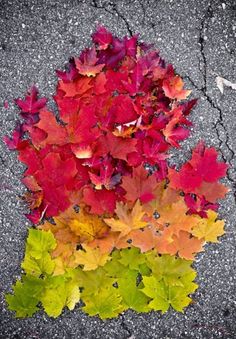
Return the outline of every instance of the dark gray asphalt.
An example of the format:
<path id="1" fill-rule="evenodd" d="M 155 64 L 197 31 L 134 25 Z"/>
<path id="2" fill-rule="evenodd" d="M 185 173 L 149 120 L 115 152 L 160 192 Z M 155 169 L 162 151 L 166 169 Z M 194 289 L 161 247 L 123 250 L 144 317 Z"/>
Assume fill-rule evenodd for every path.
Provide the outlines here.
<path id="1" fill-rule="evenodd" d="M 1 109 L 0 122 L 0 138 L 13 129 L 17 111 L 12 102 L 13 98 L 20 96 L 34 83 L 38 86 L 42 95 L 49 96 L 53 94 L 56 82 L 54 69 L 61 68 L 71 55 L 77 55 L 89 42 L 89 37 L 98 22 L 103 24 L 113 32 L 120 36 L 133 32 L 140 32 L 141 39 L 154 43 L 164 57 L 173 64 L 193 91 L 193 97 L 200 97 L 199 104 L 190 117 L 196 126 L 189 141 L 184 142 L 182 152 L 174 152 L 173 157 L 175 161 L 182 162 L 189 154 L 190 148 L 200 139 L 205 139 L 208 145 L 212 145 L 219 149 L 222 157 L 232 165 L 226 183 L 232 187 L 236 179 L 236 163 L 234 151 L 236 147 L 236 120 L 235 103 L 236 91 L 226 88 L 222 96 L 214 79 L 218 75 L 236 83 L 235 43 L 236 25 L 236 3 L 232 1 L 178 0 L 109 1 L 11 0 L 0 0 L 0 105 Z M 66 311 L 56 320 L 49 318 L 42 312 L 30 319 L 15 320 L 12 314 L 6 310 L 3 294 L 10 289 L 13 282 L 20 274 L 20 263 L 23 257 L 25 240 L 28 224 L 23 216 L 25 208 L 17 197 L 24 191 L 20 181 L 23 168 L 16 160 L 16 154 L 10 153 L 0 140 L 0 216 L 1 220 L 0 237 L 0 338 L 84 338 L 122 339 L 171 338 L 236 338 L 236 277 L 236 211 L 233 190 L 221 205 L 220 214 L 226 221 L 226 233 L 220 244 L 208 245 L 203 253 L 199 255 L 195 266 L 198 271 L 199 290 L 194 297 L 194 303 L 182 314 L 170 312 L 162 316 L 158 313 L 143 314 L 139 315 L 129 311 L 117 319 L 103 322 L 96 318 L 89 318 L 76 308 L 73 312 Z M 9 109 L 5 109 L 3 104 L 6 99 L 10 102 Z"/>

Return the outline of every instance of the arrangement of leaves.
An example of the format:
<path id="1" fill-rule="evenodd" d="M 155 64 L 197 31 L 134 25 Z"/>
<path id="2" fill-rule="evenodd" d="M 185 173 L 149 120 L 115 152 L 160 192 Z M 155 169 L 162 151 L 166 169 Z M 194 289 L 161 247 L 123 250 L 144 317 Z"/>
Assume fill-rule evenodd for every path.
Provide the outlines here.
<path id="1" fill-rule="evenodd" d="M 196 254 L 201 251 L 206 242 L 216 242 L 224 232 L 224 221 L 217 219 L 218 200 L 224 197 L 228 190 L 219 180 L 226 175 L 227 165 L 217 160 L 216 149 L 206 147 L 202 141 L 193 149 L 191 158 L 179 170 L 168 165 L 171 147 L 180 148 L 180 142 L 189 136 L 191 123 L 187 118 L 197 100 L 183 101 L 190 93 L 171 65 L 167 65 L 151 45 L 138 42 L 138 36 L 120 39 L 114 36 L 103 27 L 99 27 L 92 36 L 93 47 L 85 49 L 78 58 L 71 58 L 66 71 L 57 71 L 59 79 L 55 99 L 60 115 L 54 115 L 46 106 L 47 98 L 38 98 L 38 90 L 33 86 L 24 99 L 16 99 L 22 120 L 17 125 L 10 139 L 7 135 L 4 139 L 9 149 L 18 151 L 18 159 L 27 166 L 22 180 L 28 190 L 24 197 L 31 211 L 27 216 L 34 225 L 29 231 L 22 268 L 25 272 L 13 288 L 14 293 L 5 295 L 10 309 L 19 317 L 31 316 L 42 306 L 49 316 L 58 317 L 66 305 L 71 311 L 79 301 L 85 312 L 91 316 L 99 315 L 102 319 L 116 317 L 120 313 L 129 308 L 139 312 L 158 310 L 165 312 L 171 307 L 180 312 L 192 301 L 189 296 L 198 287 L 194 281 L 196 274 L 191 265 Z"/>

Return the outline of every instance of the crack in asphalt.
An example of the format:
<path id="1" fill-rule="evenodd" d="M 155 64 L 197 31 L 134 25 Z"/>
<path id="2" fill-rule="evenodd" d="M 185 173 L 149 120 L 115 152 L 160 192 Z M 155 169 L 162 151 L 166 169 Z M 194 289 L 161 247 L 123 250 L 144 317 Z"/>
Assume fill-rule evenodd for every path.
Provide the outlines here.
<path id="1" fill-rule="evenodd" d="M 128 333 L 127 339 L 132 337 L 133 333 L 132 332 L 129 328 L 125 321 L 125 316 L 124 314 L 120 314 L 121 320 L 121 325 L 124 330 Z"/>
<path id="2" fill-rule="evenodd" d="M 112 7 L 113 13 L 114 11 L 117 15 L 117 16 L 121 18 L 125 24 L 127 28 L 127 30 L 130 36 L 132 37 L 133 35 L 132 29 L 131 29 L 128 21 L 123 14 L 122 14 L 118 11 L 116 3 L 110 2 L 109 1 L 109 5 Z"/>
<path id="3" fill-rule="evenodd" d="M 198 42 L 200 46 L 200 50 L 201 58 L 199 58 L 199 70 L 201 73 L 203 77 L 203 82 L 204 84 L 202 88 L 205 93 L 207 92 L 207 61 L 204 49 L 205 47 L 204 31 L 208 29 L 209 20 L 213 17 L 212 2 L 213 1 L 211 1 L 208 6 L 206 11 L 200 23 L 199 34 L 199 38 Z M 202 63 L 202 68 L 201 66 Z"/>
<path id="4" fill-rule="evenodd" d="M 106 2 L 103 4 L 98 4 L 97 0 L 92 0 L 92 2 L 90 3 L 92 7 L 99 9 L 102 9 L 112 15 L 116 14 L 125 24 L 128 32 L 131 37 L 133 36 L 133 33 L 128 21 L 125 16 L 121 13 L 119 11 L 117 8 L 117 4 L 113 2 Z M 106 7 L 109 6 L 111 7 L 111 10 Z"/>

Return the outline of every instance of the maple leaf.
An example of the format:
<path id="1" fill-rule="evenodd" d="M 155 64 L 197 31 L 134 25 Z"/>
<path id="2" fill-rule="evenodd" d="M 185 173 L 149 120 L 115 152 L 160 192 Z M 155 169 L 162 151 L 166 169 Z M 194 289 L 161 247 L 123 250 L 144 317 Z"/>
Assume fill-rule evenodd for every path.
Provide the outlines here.
<path id="1" fill-rule="evenodd" d="M 179 148 L 180 146 L 178 142 L 183 140 L 187 138 L 189 136 L 190 132 L 190 131 L 178 125 L 181 121 L 182 115 L 182 111 L 181 109 L 177 109 L 175 110 L 174 110 L 173 114 L 170 120 L 163 130 L 163 133 L 169 143 L 173 146 Z"/>
<path id="2" fill-rule="evenodd" d="M 25 256 L 21 266 L 25 271 L 27 273 L 34 276 L 39 276 L 42 274 L 50 274 L 54 271 L 55 264 L 52 259 L 50 254 L 56 246 L 56 242 L 54 237 L 50 231 L 47 232 L 31 229 L 30 228 L 29 233 L 27 240 Z"/>
<path id="3" fill-rule="evenodd" d="M 157 245 L 158 236 L 156 227 L 152 226 L 147 226 L 142 230 L 137 230 L 130 232 L 129 237 L 132 241 L 132 246 L 138 247 L 141 251 L 142 252 L 146 252 L 156 247 Z"/>
<path id="4" fill-rule="evenodd" d="M 96 215 L 89 214 L 84 211 L 81 209 L 79 213 L 76 213 L 76 217 L 72 218 L 71 219 L 68 224 L 68 225 L 73 232 L 74 233 L 78 236 L 79 236 L 81 242 L 90 241 L 97 237 L 100 237 L 107 232 L 108 228 L 106 224 Z"/>
<path id="5" fill-rule="evenodd" d="M 98 48 L 101 50 L 104 50 L 108 48 L 108 47 L 112 42 L 112 33 L 108 31 L 105 27 L 101 26 L 98 26 L 96 32 L 95 31 L 92 35 L 92 39 L 94 43 L 98 44 Z"/>
<path id="6" fill-rule="evenodd" d="M 166 187 L 166 182 L 167 181 L 163 180 L 157 184 L 155 189 L 153 190 L 154 198 L 154 199 L 144 204 L 144 210 L 148 213 L 149 217 L 152 217 L 154 212 L 156 211 L 156 212 L 170 209 L 172 204 L 173 204 L 179 201 L 180 197 L 179 193 L 178 191 L 173 189 L 169 186 Z"/>
<path id="7" fill-rule="evenodd" d="M 43 253 L 46 252 L 53 250 L 55 248 L 56 244 L 55 240 L 52 233 L 49 231 L 50 232 L 41 231 L 33 229 L 30 229 L 29 232 L 27 240 L 27 246 L 26 250 L 30 252 L 30 255 L 36 259 L 40 259 Z"/>
<path id="8" fill-rule="evenodd" d="M 184 278 L 191 278 L 192 280 L 196 277 L 196 273 L 192 267 L 191 268 L 192 261 L 187 260 L 174 256 L 166 254 L 160 256 L 155 249 L 154 251 L 150 251 L 145 254 L 147 266 L 151 269 L 152 273 L 159 281 L 162 280 L 168 285 L 175 286 L 183 286 L 186 279 Z"/>
<path id="9" fill-rule="evenodd" d="M 104 220 L 106 224 L 110 226 L 112 231 L 116 232 L 120 232 L 120 237 L 124 236 L 131 232 L 133 230 L 141 228 L 146 226 L 147 224 L 143 219 L 143 218 L 145 214 L 139 201 L 140 200 L 137 200 L 131 212 L 129 212 L 129 210 L 128 206 L 123 204 L 124 203 L 117 203 L 115 212 L 118 218 L 119 219 L 109 218 L 105 218 Z"/>
<path id="10" fill-rule="evenodd" d="M 151 276 L 152 277 L 143 277 L 144 286 L 145 286 L 142 290 L 147 296 L 153 299 L 148 305 L 151 309 L 158 310 L 162 311 L 162 313 L 166 312 L 171 305 L 175 310 L 182 312 L 184 308 L 190 304 L 191 300 L 188 296 L 188 292 L 186 293 L 185 289 L 179 286 L 170 286 L 166 285 L 163 281 L 158 281 L 155 277 Z M 191 291 L 194 292 L 195 288 Z"/>
<path id="11" fill-rule="evenodd" d="M 122 312 L 125 308 L 121 303 L 122 298 L 118 292 L 116 291 L 114 287 L 112 288 L 114 289 L 108 289 L 106 288 L 100 289 L 99 294 L 95 294 L 92 299 L 88 297 L 85 296 L 83 299 L 85 303 L 83 310 L 87 313 L 92 316 L 97 315 L 99 315 L 101 319 L 113 318 L 114 317 L 118 316 L 118 314 Z"/>
<path id="12" fill-rule="evenodd" d="M 68 114 L 68 103 L 71 103 L 70 104 L 77 113 L 77 110 L 80 105 L 80 101 L 75 99 L 73 101 L 71 100 L 73 97 L 85 95 L 92 87 L 91 80 L 91 78 L 83 77 L 78 77 L 72 82 L 67 82 L 59 81 L 58 84 L 58 92 L 63 90 L 65 97 L 62 102 L 58 96 L 54 99 L 59 103 L 60 107 L 64 111 L 61 111 L 61 116 L 62 118 L 69 117 Z M 63 102 L 65 100 L 65 106 L 67 107 L 64 107 Z M 69 99 L 70 101 L 67 100 Z"/>
<path id="13" fill-rule="evenodd" d="M 132 96 L 137 94 L 138 93 L 143 93 L 142 87 L 141 86 L 144 80 L 143 69 L 143 67 L 141 61 L 139 61 L 132 70 L 129 75 L 128 81 L 122 81 L 124 87 Z M 150 85 L 150 82 L 147 84 Z M 145 88 L 146 90 L 148 89 L 146 88 Z"/>
<path id="14" fill-rule="evenodd" d="M 183 81 L 180 76 L 176 75 L 173 77 L 171 77 L 164 80 L 163 83 L 162 87 L 166 96 L 171 99 L 175 99 L 179 100 L 186 99 L 186 98 L 191 92 L 191 90 L 184 90 L 183 88 L 184 84 Z"/>
<path id="15" fill-rule="evenodd" d="M 100 249 L 101 253 L 111 253 L 114 248 L 121 249 L 129 247 L 131 245 L 127 242 L 130 238 L 129 234 L 128 236 L 121 237 L 119 232 L 111 232 L 111 231 L 106 233 L 103 237 L 96 239 L 95 239 L 87 245 L 93 248 L 97 248 L 98 247 Z"/>
<path id="16" fill-rule="evenodd" d="M 113 117 L 113 121 L 118 124 L 123 124 L 131 122 L 137 119 L 138 117 L 137 113 L 135 110 L 134 104 L 132 100 L 129 96 L 121 94 L 120 95 L 115 97 L 112 102 L 112 105 L 109 111 L 109 112 Z"/>
<path id="17" fill-rule="evenodd" d="M 23 276 L 22 281 L 18 281 L 14 287 L 14 295 L 5 295 L 10 309 L 16 312 L 16 316 L 19 317 L 31 316 L 39 309 L 37 305 L 41 302 L 46 312 L 49 316 L 56 317 L 61 314 L 63 307 L 67 306 L 71 311 L 75 306 L 75 305 L 80 299 L 80 292 L 75 277 L 77 276 L 73 273 L 69 272 L 64 275 L 56 276 L 48 276 L 44 278 L 39 278 L 29 275 Z"/>
<path id="18" fill-rule="evenodd" d="M 100 171 L 99 176 L 94 173 L 89 172 L 89 176 L 96 189 L 102 189 L 103 185 L 107 190 L 114 188 L 115 185 L 119 183 L 121 177 L 120 173 L 113 175 L 114 169 L 110 159 L 108 159 L 103 161 L 99 169 Z"/>
<path id="19" fill-rule="evenodd" d="M 135 139 L 118 137 L 108 132 L 105 136 L 101 136 L 98 142 L 98 148 L 95 154 L 99 156 L 102 155 L 107 155 L 109 152 L 112 157 L 123 160 L 127 161 L 127 155 L 133 151 L 137 150 L 136 149 L 135 147 L 137 142 Z"/>
<path id="20" fill-rule="evenodd" d="M 155 197 L 153 192 L 158 184 L 156 180 L 154 175 L 152 175 L 148 176 L 148 172 L 142 167 L 144 166 L 140 166 L 136 168 L 133 168 L 132 177 L 125 176 L 122 178 L 122 182 L 121 187 L 122 187 L 126 190 L 126 194 L 125 196 L 127 200 L 133 202 L 137 200 L 135 199 L 140 199 L 141 202 L 144 203 L 148 202 L 154 199 L 154 197 Z"/>
<path id="21" fill-rule="evenodd" d="M 58 124 L 54 115 L 52 112 L 42 110 L 39 114 L 40 119 L 39 122 L 32 127 L 26 127 L 29 132 L 31 136 L 32 142 L 36 147 L 43 147 L 47 145 L 47 144 L 62 145 L 66 144 L 68 138 L 66 129 L 61 125 Z"/>
<path id="22" fill-rule="evenodd" d="M 53 233 L 55 238 L 57 242 L 57 246 L 51 253 L 52 257 L 57 259 L 55 262 L 55 267 L 54 272 L 65 273 L 65 265 L 72 267 L 76 267 L 77 265 L 73 256 L 76 251 L 77 244 L 82 242 L 84 243 L 91 242 L 93 239 L 102 237 L 107 231 L 108 227 L 98 216 L 86 213 L 83 209 L 80 209 L 79 213 L 76 213 L 73 208 L 69 208 L 69 209 L 54 218 L 54 224 L 46 222 L 38 228 L 45 230 L 49 230 Z"/>
<path id="23" fill-rule="evenodd" d="M 114 191 L 103 189 L 94 191 L 91 187 L 85 187 L 83 191 L 83 202 L 89 206 L 91 207 L 90 212 L 96 214 L 101 215 L 105 213 L 113 213 L 115 209 L 117 198 L 117 197 Z"/>
<path id="24" fill-rule="evenodd" d="M 84 265 L 83 270 L 87 271 L 91 270 L 95 270 L 96 268 L 100 266 L 104 266 L 107 261 L 111 259 L 108 254 L 101 253 L 101 251 L 97 248 L 94 249 L 84 244 L 83 245 L 83 249 L 85 250 L 79 250 L 74 253 L 75 261 L 78 265 Z"/>
<path id="25" fill-rule="evenodd" d="M 199 239 L 204 239 L 205 241 L 214 242 L 218 242 L 218 237 L 224 234 L 224 221 L 222 220 L 216 220 L 217 218 L 217 213 L 213 211 L 209 210 L 207 213 L 207 218 L 202 218 L 204 219 L 199 220 L 198 224 L 193 226 L 191 233 L 192 234 Z"/>
<path id="26" fill-rule="evenodd" d="M 141 253 L 140 254 L 140 250 L 136 248 L 130 248 L 128 249 L 124 249 L 121 251 L 120 252 L 120 259 L 117 260 L 122 264 L 122 265 L 127 266 L 132 270 L 139 270 L 139 267 L 146 262 L 146 260 L 145 256 Z"/>
<path id="27" fill-rule="evenodd" d="M 45 107 L 47 100 L 46 98 L 37 99 L 38 94 L 38 90 L 36 86 L 32 86 L 32 87 L 28 92 L 28 94 L 24 100 L 20 99 L 17 99 L 15 100 L 16 104 L 20 107 L 23 112 L 26 113 L 34 114 L 38 112 L 43 108 Z"/>
<path id="28" fill-rule="evenodd" d="M 41 160 L 39 157 L 38 151 L 37 151 L 28 141 L 26 145 L 25 143 L 25 147 L 19 150 L 18 159 L 26 165 L 27 167 L 26 171 L 24 173 L 25 176 L 30 175 L 34 175 L 34 173 L 38 170 L 42 168 Z"/>
<path id="29" fill-rule="evenodd" d="M 160 237 L 156 247 L 159 253 L 167 253 L 173 255 L 178 254 L 182 258 L 189 260 L 193 260 L 195 254 L 203 250 L 202 248 L 203 242 L 202 240 L 191 237 L 190 233 L 184 231 L 180 231 L 178 235 L 174 234 L 173 233 L 171 229 L 170 228 L 170 232 L 166 232 L 163 237 Z"/>
<path id="30" fill-rule="evenodd" d="M 103 64 L 97 64 L 98 59 L 99 60 L 96 55 L 96 50 L 94 46 L 93 48 L 89 49 L 87 49 L 81 53 L 81 54 L 80 58 L 75 58 L 75 64 L 80 74 L 87 76 L 91 76 L 93 77 L 102 70 L 105 65 Z"/>
<path id="31" fill-rule="evenodd" d="M 18 280 L 13 288 L 14 294 L 6 294 L 6 300 L 8 304 L 9 309 L 16 312 L 16 316 L 21 318 L 22 317 L 32 316 L 35 312 L 39 310 L 38 305 L 44 286 L 43 281 L 36 277 L 28 275 L 22 277 L 22 282 Z"/>
<path id="32" fill-rule="evenodd" d="M 200 195 L 198 196 L 203 196 L 207 199 L 206 200 L 214 203 L 219 199 L 220 199 L 224 198 L 227 192 L 229 192 L 229 188 L 222 184 L 217 182 L 212 183 L 206 182 L 203 181 L 201 185 L 195 189 L 196 194 Z"/>
<path id="33" fill-rule="evenodd" d="M 5 144 L 8 146 L 9 150 L 14 150 L 19 148 L 22 136 L 23 136 L 23 125 L 18 122 L 13 132 L 12 133 L 12 137 L 9 138 L 8 136 L 3 136 L 3 138 L 2 138 Z"/>
<path id="34" fill-rule="evenodd" d="M 74 58 L 71 58 L 69 62 L 68 69 L 68 70 L 64 72 L 59 70 L 56 70 L 56 72 L 57 76 L 61 78 L 65 83 L 74 81 L 78 76 L 78 71 L 76 69 L 74 61 Z"/>
<path id="35" fill-rule="evenodd" d="M 156 252 L 152 251 L 146 254 L 147 264 L 153 271 L 153 275 L 147 277 L 143 276 L 143 281 L 144 287 L 141 291 L 152 299 L 149 304 L 150 309 L 161 310 L 163 314 L 171 306 L 176 310 L 182 312 L 184 307 L 185 307 L 192 301 L 187 295 L 196 291 L 197 285 L 193 281 L 196 276 L 196 272 L 191 267 L 191 261 L 186 260 L 167 255 L 158 256 Z"/>
<path id="36" fill-rule="evenodd" d="M 74 310 L 75 305 L 80 299 L 80 294 L 78 286 L 76 282 L 71 279 L 67 281 L 66 276 L 56 276 L 48 277 L 45 283 L 45 289 L 44 293 L 41 298 L 42 304 L 47 314 L 52 317 L 58 317 L 61 313 L 64 307 L 67 306 L 70 310 Z"/>
<path id="37" fill-rule="evenodd" d="M 30 193 L 32 192 L 26 192 L 23 197 L 23 199 L 28 205 L 30 209 L 34 209 L 39 207 L 42 203 L 43 197 L 42 191 L 38 191 L 40 192 L 36 192 Z"/>
<path id="38" fill-rule="evenodd" d="M 182 189 L 185 193 L 195 193 L 195 190 L 200 187 L 203 182 L 211 183 L 215 182 L 224 176 L 228 167 L 225 163 L 217 161 L 217 151 L 213 148 L 206 148 L 204 144 L 200 142 L 195 148 L 192 152 L 192 159 L 182 166 L 179 172 L 173 169 L 169 169 L 169 175 L 170 183 L 171 187 L 178 189 Z"/>
<path id="39" fill-rule="evenodd" d="M 43 158 L 42 163 L 43 169 L 36 172 L 35 177 L 38 183 L 42 186 L 46 186 L 48 181 L 53 182 L 55 187 L 63 185 L 67 186 L 75 177 L 77 173 L 77 169 L 76 162 L 74 158 L 62 159 L 59 153 L 50 152 Z M 48 176 L 45 178 L 46 174 Z"/>
<path id="40" fill-rule="evenodd" d="M 99 266 L 96 270 L 85 271 L 80 268 L 77 268 L 78 272 L 77 277 L 79 286 L 81 286 L 84 288 L 82 292 L 82 297 L 86 296 L 92 298 L 94 294 L 96 295 L 102 288 L 111 289 L 112 286 L 115 282 L 115 277 L 111 274 L 107 274 L 107 273 L 104 268 L 105 267 L 111 262 L 109 260 L 105 265 L 104 267 Z"/>
<path id="41" fill-rule="evenodd" d="M 127 276 L 124 278 L 120 278 L 118 281 L 118 290 L 120 294 L 122 297 L 123 301 L 127 308 L 130 308 L 138 312 L 148 312 L 149 310 L 148 303 L 150 299 L 145 295 L 144 294 L 140 288 L 137 288 L 136 279 L 133 279 L 133 278 L 132 274 L 131 277 Z"/>
<path id="42" fill-rule="evenodd" d="M 168 207 L 169 206 L 164 206 L 161 208 L 157 209 L 157 211 L 160 216 L 158 219 L 158 223 L 164 225 L 169 225 L 172 232 L 178 235 L 180 231 L 185 231 L 189 232 L 193 226 L 193 225 L 197 224 L 199 220 L 196 216 L 192 215 L 188 215 L 186 214 L 188 210 L 183 198 L 179 196 L 179 201 L 175 202 Z"/>

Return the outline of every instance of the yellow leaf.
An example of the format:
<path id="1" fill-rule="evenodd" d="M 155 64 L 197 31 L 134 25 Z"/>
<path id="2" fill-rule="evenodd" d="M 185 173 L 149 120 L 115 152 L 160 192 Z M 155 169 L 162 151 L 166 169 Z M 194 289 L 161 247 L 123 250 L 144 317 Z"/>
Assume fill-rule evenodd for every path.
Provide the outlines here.
<path id="1" fill-rule="evenodd" d="M 84 265 L 83 271 L 95 270 L 98 266 L 104 266 L 107 261 L 111 259 L 109 253 L 103 254 L 99 248 L 95 248 L 95 249 L 83 244 L 83 249 L 86 251 L 81 250 L 77 251 L 74 253 L 75 261 L 78 265 Z"/>
<path id="2" fill-rule="evenodd" d="M 88 242 L 93 240 L 94 238 L 99 237 L 106 233 L 108 229 L 108 227 L 107 226 L 99 216 L 87 213 L 81 209 L 81 210 L 77 215 L 77 217 L 72 219 L 69 224 L 69 226 L 73 233 L 79 236 L 81 242 Z"/>
<path id="3" fill-rule="evenodd" d="M 66 270 L 64 263 L 61 257 L 58 257 L 54 259 L 55 266 L 53 274 L 55 276 L 64 274 Z"/>
<path id="4" fill-rule="evenodd" d="M 122 237 L 128 234 L 133 230 L 142 228 L 146 226 L 147 226 L 147 222 L 142 220 L 145 214 L 143 210 L 139 200 L 137 200 L 131 212 L 129 212 L 129 210 L 128 206 L 123 204 L 124 203 L 117 203 L 117 206 L 115 211 L 118 218 L 118 219 L 111 218 L 105 219 L 104 218 L 105 223 L 111 227 L 112 231 L 116 232 L 120 232 L 120 236 Z"/>
<path id="5" fill-rule="evenodd" d="M 199 220 L 198 224 L 193 227 L 191 232 L 192 234 L 193 235 L 199 239 L 204 239 L 205 241 L 214 242 L 218 242 L 218 237 L 224 234 L 224 221 L 222 220 L 217 220 L 216 222 L 217 217 L 217 213 L 215 211 L 209 210 L 207 214 L 208 214 L 208 218 L 203 218 Z"/>

